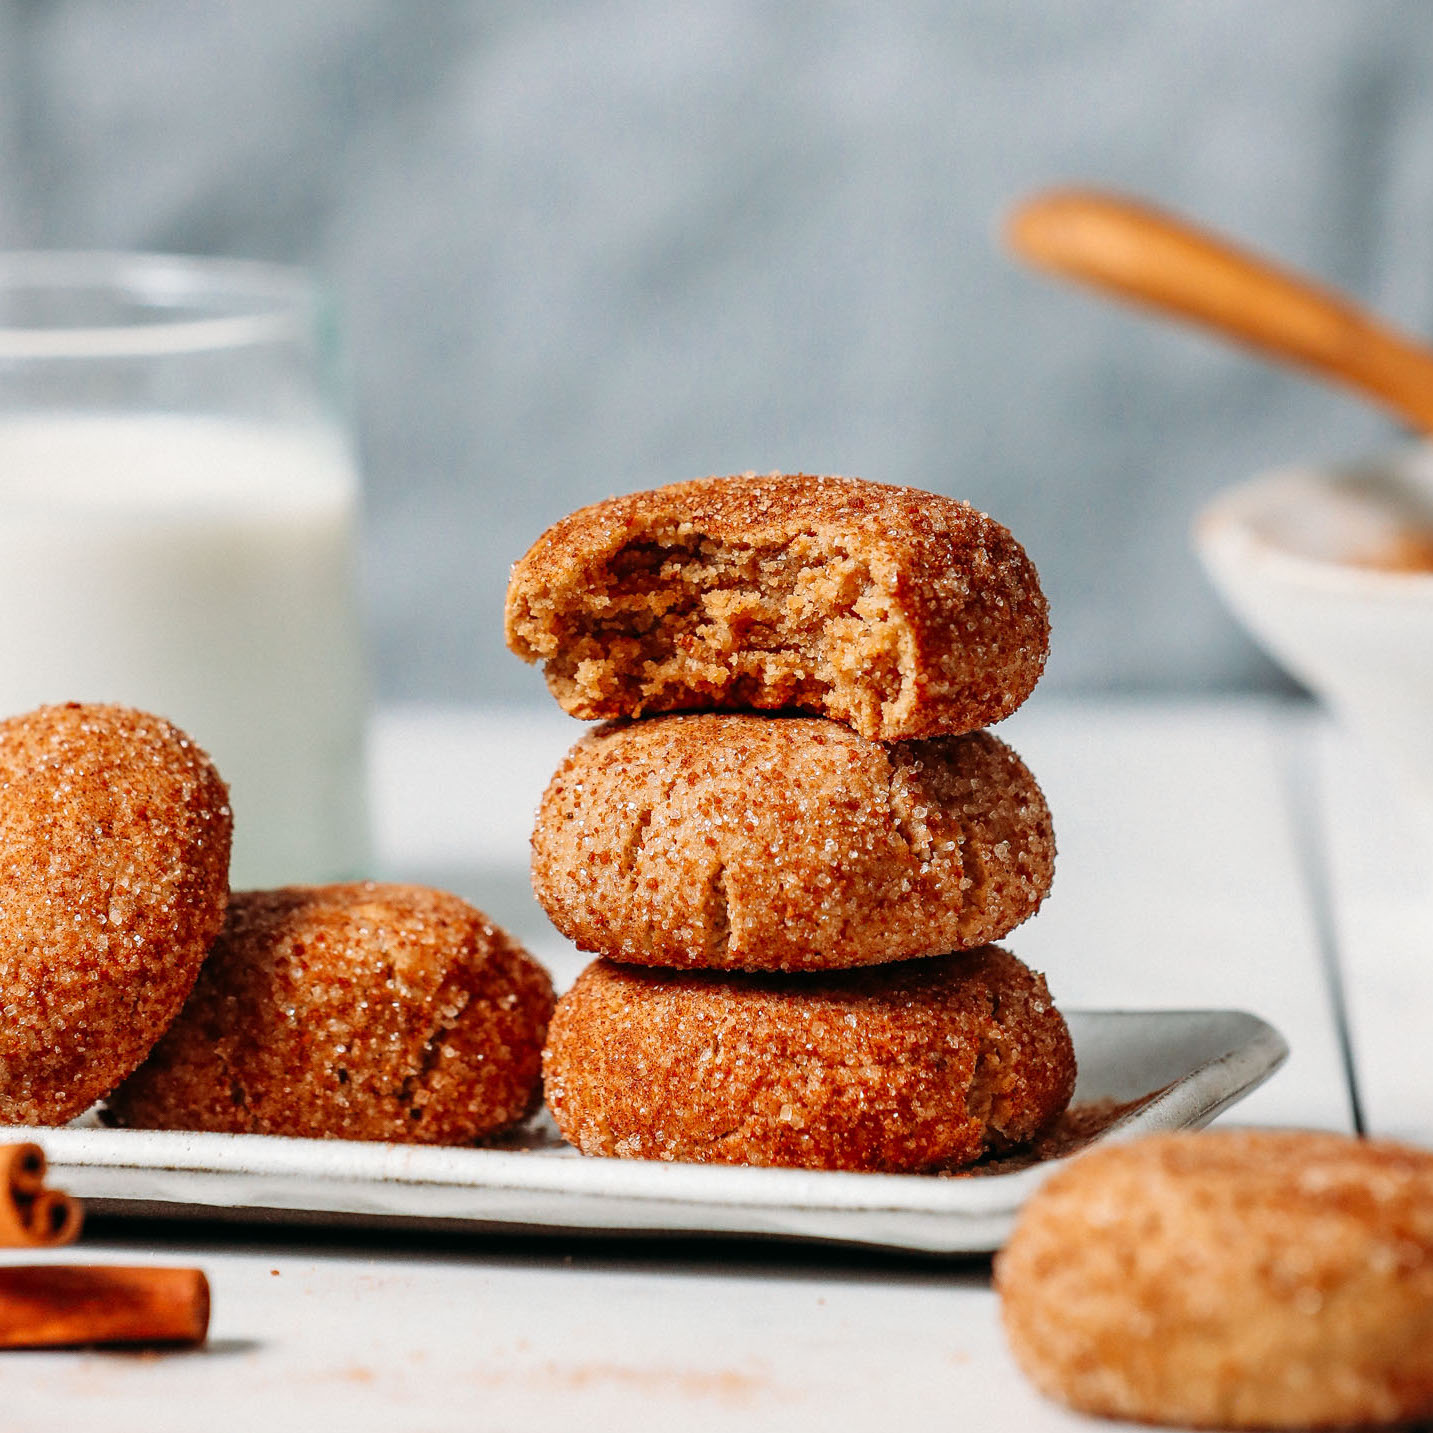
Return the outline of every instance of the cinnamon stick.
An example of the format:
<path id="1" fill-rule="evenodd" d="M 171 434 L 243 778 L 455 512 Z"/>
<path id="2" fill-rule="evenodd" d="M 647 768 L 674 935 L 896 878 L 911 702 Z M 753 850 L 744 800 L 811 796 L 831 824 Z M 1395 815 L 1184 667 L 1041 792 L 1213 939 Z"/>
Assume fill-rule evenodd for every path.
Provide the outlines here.
<path id="1" fill-rule="evenodd" d="M 80 1232 L 82 1218 L 80 1204 L 62 1191 L 44 1188 L 46 1162 L 42 1147 L 32 1143 L 0 1145 L 0 1247 L 52 1247 L 72 1242 Z"/>
<path id="2" fill-rule="evenodd" d="M 210 1307 L 209 1285 L 202 1270 L 187 1268 L 51 1265 L 0 1267 L 0 1348 L 31 1348 L 149 1344 L 190 1345 L 202 1343 L 206 1337 Z"/>
<path id="3" fill-rule="evenodd" d="M 41 1146 L 33 1143 L 0 1145 L 0 1185 L 9 1190 L 14 1197 L 34 1196 L 42 1189 L 47 1161 Z"/>

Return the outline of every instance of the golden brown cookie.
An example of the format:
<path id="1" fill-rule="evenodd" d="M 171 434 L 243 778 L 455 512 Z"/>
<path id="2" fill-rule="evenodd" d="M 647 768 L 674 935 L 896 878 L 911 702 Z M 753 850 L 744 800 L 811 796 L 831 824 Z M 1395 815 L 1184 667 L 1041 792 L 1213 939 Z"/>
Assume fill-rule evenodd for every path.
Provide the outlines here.
<path id="1" fill-rule="evenodd" d="M 1018 1363 L 1045 1394 L 1086 1412 L 1155 1423 L 1248 1428 L 1359 1426 L 1433 1417 L 1433 1153 L 1325 1133 L 1231 1130 L 1169 1135 L 1103 1146 L 1053 1176 L 1030 1201 L 995 1269 L 1006 1329 Z"/>
<path id="2" fill-rule="evenodd" d="M 1029 1139 L 1065 1107 L 1073 1090 L 1076 1064 L 1068 1032 L 1041 977 L 997 946 L 867 970 L 791 976 L 678 973 L 594 961 L 558 1003 L 544 1056 L 546 1101 L 564 1137 L 586 1154 L 699 1162 L 859 1170 L 912 1171 L 958 1166 Z"/>
<path id="3" fill-rule="evenodd" d="M 356 884 L 234 893 L 225 926 L 184 1010 L 148 1060 L 108 1101 L 112 1122 L 131 1126 L 462 1145 L 522 1120 L 537 1104 L 541 1046 L 554 999 L 548 975 L 525 951 L 472 907 L 454 895 L 409 885 Z"/>
<path id="4" fill-rule="evenodd" d="M 232 825 L 226 788 L 208 758 L 184 733 L 162 718 L 118 706 L 68 704 L 0 721 L 0 1058 L 0 1123 L 63 1125 L 105 1094 L 139 1063 L 181 1007 L 224 916 Z"/>
<path id="5" fill-rule="evenodd" d="M 988 733 L 887 745 L 869 742 L 838 723 L 812 718 L 700 713 L 605 726 L 581 739 L 555 774 L 543 798 L 533 836 L 533 888 L 554 924 L 580 947 L 620 961 L 691 968 L 818 970 L 872 964 L 972 947 L 1000 937 L 1034 913 L 1050 886 L 1055 851 L 1049 812 L 1032 775 L 1009 748 Z"/>
<path id="6" fill-rule="evenodd" d="M 895 740 L 965 733 L 1003 719 L 1024 701 L 1042 673 L 1048 642 L 1047 608 L 1033 565 L 1005 528 L 962 501 L 918 490 L 841 477 L 748 474 L 697 480 L 608 500 L 572 513 L 545 532 L 513 569 L 505 608 L 508 645 L 526 661 L 543 661 L 548 686 L 565 710 L 582 718 L 615 718 L 678 710 L 792 709 L 842 720 L 868 739 Z"/>

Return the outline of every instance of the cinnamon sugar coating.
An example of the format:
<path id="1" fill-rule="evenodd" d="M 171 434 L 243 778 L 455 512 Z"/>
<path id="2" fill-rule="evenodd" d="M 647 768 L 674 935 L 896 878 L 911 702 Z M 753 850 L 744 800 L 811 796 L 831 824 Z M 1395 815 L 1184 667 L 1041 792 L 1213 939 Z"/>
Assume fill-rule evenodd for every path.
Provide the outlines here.
<path id="1" fill-rule="evenodd" d="M 537 1106 L 541 1046 L 554 999 L 548 975 L 525 951 L 465 901 L 443 892 L 408 885 L 356 884 L 234 893 L 225 927 L 184 1010 L 146 1062 L 108 1101 L 112 1122 L 130 1126 L 437 1144 L 466 1144 L 518 1122 Z"/>
<path id="2" fill-rule="evenodd" d="M 533 888 L 553 923 L 580 947 L 619 961 L 690 968 L 820 970 L 881 963 L 978 946 L 1003 935 L 1035 912 L 1051 884 L 1055 848 L 1049 812 L 1034 778 L 1010 749 L 988 733 L 888 745 L 867 741 L 839 723 L 811 718 L 699 713 L 602 726 L 579 741 L 549 783 L 533 830 Z"/>
<path id="3" fill-rule="evenodd" d="M 1051 1178 L 1028 1203 L 995 1270 L 1005 1326 L 1015 1358 L 1043 1393 L 1081 1410 L 1112 1417 L 1198 1427 L 1291 1428 L 1378 1425 L 1433 1418 L 1433 1153 L 1385 1142 L 1312 1132 L 1223 1130 L 1100 1146 Z"/>
<path id="4" fill-rule="evenodd" d="M 565 711 L 582 718 L 616 718 L 679 710 L 792 709 L 842 720 L 868 739 L 899 740 L 970 732 L 1006 717 L 1026 699 L 1043 670 L 1048 644 L 1048 612 L 1033 565 L 1005 528 L 963 502 L 927 492 L 851 478 L 774 474 L 699 479 L 612 499 L 581 509 L 550 527 L 513 569 L 506 604 L 507 645 L 527 662 L 542 661 L 548 686 Z"/>
<path id="5" fill-rule="evenodd" d="M 868 970 L 786 976 L 657 971 L 596 960 L 558 1002 L 543 1060 L 546 1101 L 563 1136 L 585 1154 L 698 1162 L 878 1171 L 916 1171 L 957 1166 L 1030 1138 L 1065 1108 L 1074 1087 L 1075 1063 L 1070 1037 L 1042 978 L 997 946 Z"/>
<path id="6" fill-rule="evenodd" d="M 58 1126 L 80 1114 L 137 1066 L 183 1004 L 222 920 L 227 900 L 231 823 L 227 789 L 209 759 L 181 730 L 161 718 L 119 706 L 68 704 L 0 721 L 0 1102 L 0 1122 Z"/>

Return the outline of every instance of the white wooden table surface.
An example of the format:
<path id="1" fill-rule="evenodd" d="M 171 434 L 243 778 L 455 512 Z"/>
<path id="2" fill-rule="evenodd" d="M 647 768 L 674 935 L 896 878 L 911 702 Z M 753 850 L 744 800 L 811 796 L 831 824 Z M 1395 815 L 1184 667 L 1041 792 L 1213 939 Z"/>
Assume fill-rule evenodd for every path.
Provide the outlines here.
<path id="1" fill-rule="evenodd" d="M 205 1352 L 142 1356 L 100 1353 L 6 1354 L 0 1364 L 0 1398 L 13 1428 L 321 1430 L 631 1429 L 635 1421 L 685 1429 L 875 1428 L 936 1419 L 964 1428 L 1054 1429 L 1096 1426 L 1044 1403 L 1021 1380 L 1005 1353 L 985 1259 L 952 1264 L 756 1244 L 664 1246 L 575 1240 L 433 1239 L 111 1224 L 77 1251 L 89 1261 L 199 1263 L 214 1289 L 213 1341 Z M 1070 1006 L 1234 1006 L 1257 1012 L 1283 1030 L 1294 1051 L 1286 1067 L 1226 1119 L 1352 1129 L 1355 1111 L 1344 1050 L 1351 1047 L 1365 1128 L 1433 1144 L 1425 1029 L 1433 1018 L 1433 865 L 1367 760 L 1307 707 L 1260 701 L 1086 703 L 1036 698 L 1002 729 L 1040 778 L 1054 811 L 1061 857 L 1048 906 L 1006 944 L 1048 975 L 1057 999 Z M 565 985 L 583 961 L 549 929 L 525 888 L 526 829 L 541 786 L 579 727 L 556 714 L 403 710 L 379 715 L 372 752 L 377 874 L 441 883 L 473 899 L 527 941 Z"/>

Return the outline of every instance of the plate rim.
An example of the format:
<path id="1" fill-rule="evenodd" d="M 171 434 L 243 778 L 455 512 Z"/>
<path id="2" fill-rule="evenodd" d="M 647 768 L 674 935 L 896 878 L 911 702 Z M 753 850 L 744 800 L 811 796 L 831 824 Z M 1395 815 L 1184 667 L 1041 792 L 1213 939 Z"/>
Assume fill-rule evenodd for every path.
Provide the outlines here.
<path id="1" fill-rule="evenodd" d="M 31 1139 L 43 1146 L 55 1175 L 100 1170 L 258 1180 L 318 1180 L 337 1189 L 383 1186 L 568 1196 L 574 1200 L 656 1205 L 837 1214 L 854 1213 L 986 1219 L 1009 1210 L 1055 1169 L 1088 1147 L 1004 1173 L 969 1178 L 581 1157 L 569 1149 L 532 1150 L 404 1145 L 206 1132 L 16 1127 L 0 1127 L 0 1139 Z M 1288 1042 L 1272 1024 L 1250 1011 L 1211 1007 L 1172 1009 L 1070 1009 L 1065 1016 L 1116 1019 L 1231 1017 L 1243 1023 L 1243 1037 L 1235 1047 L 1200 1062 L 1098 1135 L 1093 1143 L 1131 1139 L 1150 1133 L 1201 1127 L 1271 1077 L 1289 1056 Z M 316 1211 L 301 1202 L 230 1206 L 255 1209 L 256 1216 Z M 181 1201 L 157 1199 L 144 1202 L 182 1207 Z M 395 1222 L 424 1216 L 392 1213 Z M 91 1198 L 100 1205 L 114 1200 L 102 1194 Z"/>

